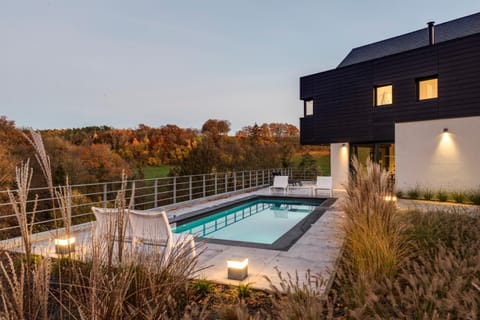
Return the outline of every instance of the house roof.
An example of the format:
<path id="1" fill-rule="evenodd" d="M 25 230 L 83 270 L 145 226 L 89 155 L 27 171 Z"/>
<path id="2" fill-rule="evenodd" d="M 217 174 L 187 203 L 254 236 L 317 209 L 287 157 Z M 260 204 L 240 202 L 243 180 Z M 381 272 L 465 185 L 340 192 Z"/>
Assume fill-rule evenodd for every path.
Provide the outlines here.
<path id="1" fill-rule="evenodd" d="M 352 49 L 350 52 L 337 67 L 342 67 L 382 57 L 414 49 L 429 45 L 429 33 L 428 27 L 399 36 L 370 44 Z M 452 20 L 441 24 L 435 25 L 435 43 L 442 42 L 474 34 L 480 33 L 480 12 L 475 14 Z"/>

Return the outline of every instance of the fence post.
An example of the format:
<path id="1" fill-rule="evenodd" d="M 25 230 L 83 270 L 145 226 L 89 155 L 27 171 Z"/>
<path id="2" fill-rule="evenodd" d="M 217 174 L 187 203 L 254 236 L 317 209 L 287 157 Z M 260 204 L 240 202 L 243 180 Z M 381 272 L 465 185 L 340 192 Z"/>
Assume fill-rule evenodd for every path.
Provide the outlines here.
<path id="1" fill-rule="evenodd" d="M 131 190 L 130 198 L 131 198 L 132 209 L 135 209 L 135 192 L 134 194 L 135 186 L 135 181 L 132 181 Z"/>
<path id="2" fill-rule="evenodd" d="M 189 200 L 192 200 L 192 177 L 190 174 L 189 179 Z"/>
<path id="3" fill-rule="evenodd" d="M 158 180 L 157 177 L 154 181 L 154 201 L 153 208 L 156 208 L 158 205 Z"/>
<path id="4" fill-rule="evenodd" d="M 252 186 L 252 171 L 249 171 L 249 188 L 253 187 Z"/>
<path id="5" fill-rule="evenodd" d="M 257 188 L 258 186 L 258 170 L 254 171 L 256 172 L 256 184 L 255 184 Z"/>
<path id="6" fill-rule="evenodd" d="M 236 173 L 237 172 L 233 171 L 234 185 L 234 191 L 238 190 L 237 189 L 237 184 Z"/>
<path id="7" fill-rule="evenodd" d="M 206 182 L 206 178 L 204 173 L 203 178 L 203 198 L 207 197 L 206 196 L 206 184 L 205 186 Z"/>
<path id="8" fill-rule="evenodd" d="M 242 171 L 242 189 L 245 189 L 245 178 L 244 173 L 246 172 Z"/>
<path id="9" fill-rule="evenodd" d="M 72 188 L 69 184 L 68 189 L 68 194 L 67 203 L 67 207 L 71 209 L 72 207 Z M 69 224 L 72 225 L 72 220 L 71 222 L 72 218 L 71 213 L 70 211 L 70 215 L 69 220 L 70 218 Z"/>
<path id="10" fill-rule="evenodd" d="M 173 202 L 175 205 L 176 201 L 176 176 L 174 176 L 173 179 Z"/>
<path id="11" fill-rule="evenodd" d="M 262 186 L 265 185 L 265 171 L 266 170 L 262 169 Z"/>
<path id="12" fill-rule="evenodd" d="M 107 183 L 104 183 L 103 186 L 103 207 L 106 208 L 107 206 Z"/>
<path id="13" fill-rule="evenodd" d="M 218 192 L 217 187 L 217 183 L 218 177 L 217 173 L 215 173 L 215 177 L 214 180 L 215 178 L 214 185 L 214 193 L 216 196 Z"/>
<path id="14" fill-rule="evenodd" d="M 225 193 L 229 192 L 228 191 L 228 176 L 226 172 L 225 174 Z"/>

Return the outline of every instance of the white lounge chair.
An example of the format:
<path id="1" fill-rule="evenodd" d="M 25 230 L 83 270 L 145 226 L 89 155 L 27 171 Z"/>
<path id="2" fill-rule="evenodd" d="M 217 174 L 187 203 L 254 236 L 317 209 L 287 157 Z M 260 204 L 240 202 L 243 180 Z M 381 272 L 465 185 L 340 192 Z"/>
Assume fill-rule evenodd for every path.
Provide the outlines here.
<path id="1" fill-rule="evenodd" d="M 162 246 L 165 247 L 164 258 L 168 259 L 174 247 L 179 246 L 189 245 L 191 254 L 195 257 L 195 244 L 193 236 L 188 234 L 178 234 L 172 233 L 165 211 L 147 211 L 131 210 L 129 216 L 131 228 L 133 244 L 134 248 L 139 243 Z"/>
<path id="2" fill-rule="evenodd" d="M 98 241 L 103 241 L 107 237 L 111 236 L 114 240 L 118 240 L 120 237 L 120 227 L 123 231 L 123 240 L 131 240 L 131 228 L 129 223 L 128 214 L 128 210 L 124 208 L 122 212 L 117 208 L 106 208 L 90 207 L 96 219 L 95 230 L 95 239 Z M 119 225 L 120 221 L 117 221 L 118 217 L 123 215 L 123 223 Z"/>
<path id="3" fill-rule="evenodd" d="M 317 176 L 317 179 L 316 184 L 314 188 L 314 193 L 316 197 L 317 195 L 317 191 L 320 190 L 325 190 L 329 192 L 329 196 L 332 197 L 333 195 L 333 184 L 332 177 L 330 176 Z"/>
<path id="4" fill-rule="evenodd" d="M 283 189 L 286 194 L 288 190 L 288 176 L 274 176 L 274 179 L 273 184 L 270 188 L 271 193 L 273 189 Z"/>

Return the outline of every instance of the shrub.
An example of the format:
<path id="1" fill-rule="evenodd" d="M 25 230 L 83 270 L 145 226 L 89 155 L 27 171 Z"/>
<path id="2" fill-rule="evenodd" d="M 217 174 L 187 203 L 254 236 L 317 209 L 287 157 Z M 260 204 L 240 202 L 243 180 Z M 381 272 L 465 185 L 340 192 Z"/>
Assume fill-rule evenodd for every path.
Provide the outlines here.
<path id="1" fill-rule="evenodd" d="M 397 198 L 402 198 L 404 195 L 403 191 L 401 190 L 397 190 L 396 194 Z"/>
<path id="2" fill-rule="evenodd" d="M 467 196 L 465 192 L 461 191 L 456 191 L 458 192 L 452 192 L 451 197 L 452 195 L 453 200 L 458 203 L 464 203 L 467 198 Z"/>
<path id="3" fill-rule="evenodd" d="M 445 191 L 441 190 L 440 189 L 437 193 L 437 197 L 439 201 L 444 202 L 448 200 L 448 195 Z"/>
<path id="4" fill-rule="evenodd" d="M 251 288 L 249 283 L 245 283 L 247 284 L 240 283 L 237 289 L 238 296 L 240 299 L 244 299 L 251 296 L 252 292 Z"/>
<path id="5" fill-rule="evenodd" d="M 416 188 L 411 189 L 410 188 L 407 192 L 408 197 L 411 199 L 418 199 L 420 195 L 420 190 L 418 186 L 414 187 Z"/>
<path id="6" fill-rule="evenodd" d="M 423 193 L 423 197 L 425 200 L 429 200 L 433 199 L 434 195 L 434 192 L 430 189 L 425 189 Z"/>
<path id="7" fill-rule="evenodd" d="M 479 189 L 473 190 L 469 193 L 468 197 L 469 199 L 473 204 L 480 205 L 480 187 Z"/>
<path id="8" fill-rule="evenodd" d="M 199 279 L 194 281 L 191 285 L 191 290 L 196 299 L 202 299 L 211 294 L 215 292 L 215 288 L 212 282 L 209 281 L 205 279 Z"/>

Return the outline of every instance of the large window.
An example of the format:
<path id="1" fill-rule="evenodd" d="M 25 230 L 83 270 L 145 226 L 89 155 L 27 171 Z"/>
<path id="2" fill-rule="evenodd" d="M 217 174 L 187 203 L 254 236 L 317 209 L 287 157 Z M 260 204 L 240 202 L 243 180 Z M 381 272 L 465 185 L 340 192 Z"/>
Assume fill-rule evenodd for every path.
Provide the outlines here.
<path id="1" fill-rule="evenodd" d="M 438 78 L 434 78 L 419 80 L 418 81 L 418 99 L 420 100 L 424 100 L 438 98 Z"/>
<path id="2" fill-rule="evenodd" d="M 358 159 L 359 163 L 365 166 L 367 162 L 367 158 L 379 164 L 381 168 L 387 171 L 391 175 L 395 174 L 395 145 L 392 143 L 372 143 L 370 144 L 351 144 L 351 155 L 356 157 Z"/>
<path id="3" fill-rule="evenodd" d="M 306 100 L 305 103 L 305 116 L 309 116 L 313 115 L 313 99 L 309 100 Z"/>
<path id="4" fill-rule="evenodd" d="M 393 86 L 391 85 L 382 85 L 384 86 L 379 86 L 375 87 L 374 98 L 374 102 L 375 106 L 379 106 L 390 105 L 393 103 L 393 97 L 392 99 L 393 93 Z"/>

